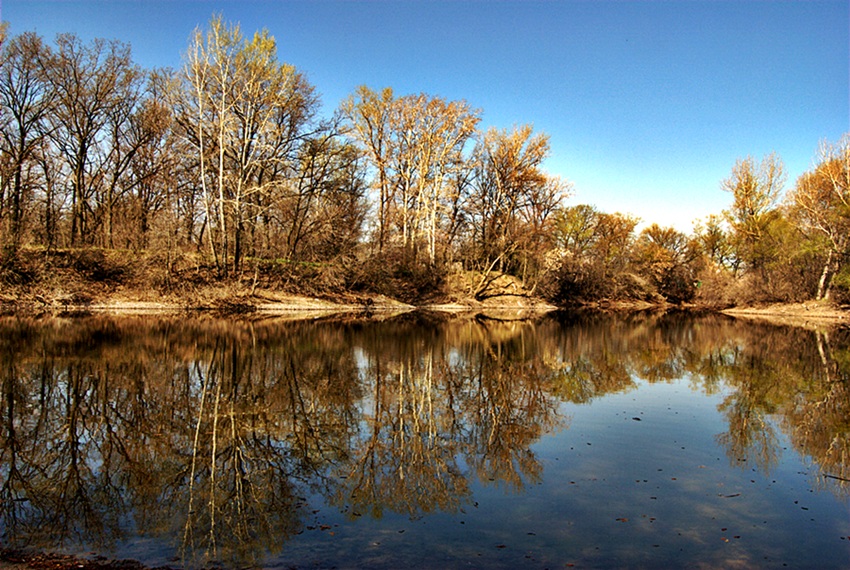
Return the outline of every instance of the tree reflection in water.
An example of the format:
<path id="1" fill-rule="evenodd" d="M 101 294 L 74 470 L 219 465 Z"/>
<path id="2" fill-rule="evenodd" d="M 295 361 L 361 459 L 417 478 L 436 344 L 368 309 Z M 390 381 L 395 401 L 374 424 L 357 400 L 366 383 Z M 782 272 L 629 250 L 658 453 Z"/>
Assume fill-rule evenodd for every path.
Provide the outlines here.
<path id="1" fill-rule="evenodd" d="M 824 475 L 818 483 L 840 495 L 847 491 L 850 351 L 846 331 L 820 332 L 736 323 L 717 317 L 565 315 L 532 323 L 409 316 L 384 322 L 297 322 L 159 318 L 7 319 L 0 322 L 2 381 L 0 392 L 0 517 L 5 544 L 49 549 L 80 544 L 106 551 L 117 541 L 140 534 L 177 540 L 175 549 L 187 563 L 215 560 L 237 564 L 255 564 L 284 548 L 287 539 L 304 530 L 312 508 L 305 497 L 317 494 L 353 519 L 399 513 L 414 519 L 433 512 L 456 513 L 473 501 L 472 484 L 499 485 L 516 494 L 545 476 L 532 447 L 546 434 L 569 426 L 561 402 L 585 403 L 608 394 L 635 389 L 637 381 L 670 382 L 688 376 L 693 389 L 712 394 L 725 390 L 721 409 L 729 430 L 715 437 L 733 463 L 745 461 L 768 473 L 779 458 L 779 428 Z"/>

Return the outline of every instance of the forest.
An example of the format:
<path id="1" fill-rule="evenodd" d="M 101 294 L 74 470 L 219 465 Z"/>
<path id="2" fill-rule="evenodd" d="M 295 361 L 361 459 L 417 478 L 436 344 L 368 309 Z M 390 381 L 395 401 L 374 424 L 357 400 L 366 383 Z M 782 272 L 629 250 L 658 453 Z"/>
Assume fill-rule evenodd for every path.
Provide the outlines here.
<path id="1" fill-rule="evenodd" d="M 815 167 L 789 184 L 779 155 L 741 157 L 719 184 L 729 195 L 730 208 L 697 222 L 690 235 L 654 224 L 643 227 L 633 215 L 568 204 L 573 185 L 544 171 L 544 163 L 551 152 L 548 135 L 522 124 L 503 129 L 480 129 L 482 112 L 463 100 L 452 101 L 430 94 L 397 94 L 390 88 L 359 87 L 328 116 L 322 116 L 320 94 L 301 71 L 279 59 L 274 38 L 265 30 L 246 36 L 239 27 L 217 15 L 190 37 L 180 69 L 144 69 L 133 61 L 129 45 L 117 40 L 82 41 L 73 34 L 58 35 L 52 43 L 29 31 L 13 37 L 0 29 L 0 285 L 4 302 L 61 293 L 74 276 L 83 276 L 90 287 L 123 287 L 161 296 L 179 295 L 200 284 L 254 291 L 259 287 L 321 297 L 386 295 L 412 304 L 464 298 L 482 300 L 505 292 L 493 284 L 507 276 L 525 294 L 562 306 L 613 301 L 729 306 L 828 299 L 843 304 L 850 298 L 850 134 L 816 148 Z"/>

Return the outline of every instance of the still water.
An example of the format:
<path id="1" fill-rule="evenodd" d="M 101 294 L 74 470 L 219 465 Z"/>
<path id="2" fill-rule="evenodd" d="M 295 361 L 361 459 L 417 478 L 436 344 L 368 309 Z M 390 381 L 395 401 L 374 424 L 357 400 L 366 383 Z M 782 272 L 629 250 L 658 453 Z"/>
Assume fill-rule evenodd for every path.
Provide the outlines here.
<path id="1" fill-rule="evenodd" d="M 411 314 L 391 319 L 301 321 L 147 317 L 0 320 L 0 526 L 2 545 L 140 560 L 146 565 L 290 568 L 773 568 L 850 567 L 850 330 L 815 331 L 741 322 L 717 316 L 617 316 L 562 314 L 527 322 Z"/>

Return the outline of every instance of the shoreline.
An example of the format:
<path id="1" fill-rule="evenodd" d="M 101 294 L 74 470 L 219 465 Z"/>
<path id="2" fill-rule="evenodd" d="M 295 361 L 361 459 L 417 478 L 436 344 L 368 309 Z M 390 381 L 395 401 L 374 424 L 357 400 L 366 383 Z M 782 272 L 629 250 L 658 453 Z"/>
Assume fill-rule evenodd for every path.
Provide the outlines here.
<path id="1" fill-rule="evenodd" d="M 63 316 L 95 314 L 120 316 L 128 315 L 209 314 L 226 317 L 249 316 L 277 316 L 295 319 L 312 319 L 337 315 L 392 316 L 417 311 L 435 312 L 449 315 L 480 314 L 512 320 L 534 317 L 551 312 L 568 310 L 611 312 L 681 311 L 692 312 L 710 312 L 735 318 L 806 327 L 838 326 L 850 324 L 850 308 L 840 307 L 828 302 L 776 303 L 767 305 L 720 308 L 697 304 L 677 305 L 621 302 L 615 301 L 567 307 L 555 306 L 535 297 L 515 296 L 508 301 L 493 299 L 482 301 L 467 299 L 413 305 L 383 296 L 367 296 L 334 300 L 266 291 L 248 295 L 202 295 L 180 302 L 170 299 L 155 301 L 129 295 L 113 296 L 88 302 L 77 302 L 61 299 L 48 300 L 37 297 L 31 300 L 10 298 L 0 299 L 0 313 L 10 316 Z"/>
<path id="2" fill-rule="evenodd" d="M 845 326 L 850 324 L 850 310 L 826 302 L 810 301 L 801 303 L 780 303 L 761 306 L 745 307 L 736 307 L 724 309 L 720 313 L 739 319 L 745 320 L 767 322 L 774 324 L 785 325 L 813 329 L 820 329 L 827 327 Z"/>

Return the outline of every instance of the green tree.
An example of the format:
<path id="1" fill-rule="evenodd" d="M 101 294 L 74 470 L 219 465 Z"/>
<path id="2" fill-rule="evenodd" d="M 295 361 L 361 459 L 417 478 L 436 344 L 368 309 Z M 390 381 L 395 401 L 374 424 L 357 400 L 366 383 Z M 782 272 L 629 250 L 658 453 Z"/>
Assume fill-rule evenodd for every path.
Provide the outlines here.
<path id="1" fill-rule="evenodd" d="M 696 224 L 693 233 L 696 244 L 709 263 L 715 268 L 719 269 L 724 268 L 734 270 L 737 266 L 737 260 L 735 256 L 729 233 L 724 227 L 722 217 L 711 214 L 704 221 Z"/>
<path id="2" fill-rule="evenodd" d="M 548 295 L 556 302 L 566 303 L 593 301 L 621 297 L 643 296 L 642 287 L 628 276 L 635 229 L 639 219 L 618 213 L 608 214 L 588 205 L 577 205 L 559 210 L 555 218 L 553 233 L 555 248 L 552 253 L 552 281 Z"/>
<path id="3" fill-rule="evenodd" d="M 737 256 L 746 271 L 761 272 L 775 254 L 775 225 L 780 216 L 777 206 L 785 179 L 784 166 L 776 153 L 765 156 L 759 163 L 751 157 L 737 160 L 730 176 L 722 182 L 722 188 L 733 194 L 733 203 L 724 215 L 732 230 L 732 237 Z"/>

